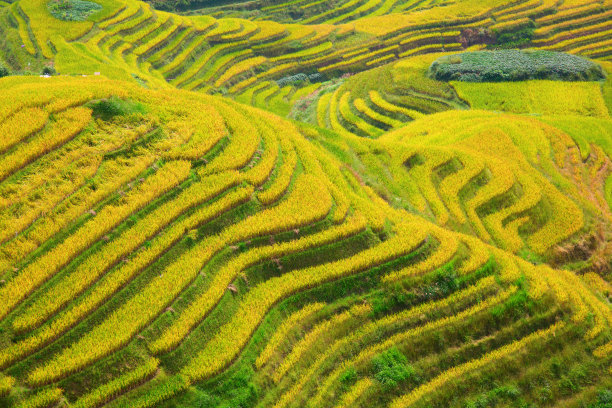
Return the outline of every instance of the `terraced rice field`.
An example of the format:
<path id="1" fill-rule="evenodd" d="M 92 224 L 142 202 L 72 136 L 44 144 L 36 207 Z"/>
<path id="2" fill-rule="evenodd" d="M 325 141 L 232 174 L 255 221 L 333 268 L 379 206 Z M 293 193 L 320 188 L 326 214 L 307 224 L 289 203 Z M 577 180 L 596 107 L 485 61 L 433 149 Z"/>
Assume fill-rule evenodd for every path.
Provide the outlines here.
<path id="1" fill-rule="evenodd" d="M 65 21 L 51 16 L 46 0 L 0 1 L 0 63 L 11 72 L 0 84 L 0 406 L 15 407 L 495 407 L 605 407 L 612 393 L 612 310 L 610 306 L 612 245 L 612 76 L 609 1 L 474 1 L 369 0 L 268 2 L 256 12 L 247 5 L 232 5 L 178 14 L 157 10 L 149 3 L 132 0 L 100 0 L 101 9 L 83 21 Z M 437 59 L 460 50 L 510 46 L 570 52 L 596 61 L 608 77 L 597 81 L 444 82 L 428 77 L 428 68 Z"/>
<path id="2" fill-rule="evenodd" d="M 148 4 L 132 2 L 106 14 L 94 14 L 92 22 L 55 24 L 44 16 L 38 16 L 36 7 L 13 3 L 4 14 L 5 24 L 16 26 L 24 49 L 31 54 L 56 59 L 57 68 L 61 73 L 92 74 L 87 68 L 104 61 L 108 73 L 126 78 L 135 74 L 161 87 L 166 80 L 176 86 L 192 90 L 212 90 L 222 88 L 232 93 L 240 93 L 264 80 L 276 80 L 302 72 L 330 77 L 343 73 L 360 71 L 418 54 L 460 50 L 472 45 L 489 41 L 493 33 L 503 34 L 506 29 L 500 26 L 520 21 L 536 26 L 531 41 L 526 44 L 538 48 L 574 52 L 586 56 L 606 59 L 611 56 L 609 34 L 610 2 L 581 3 L 558 6 L 553 2 L 502 2 L 487 10 L 468 2 L 462 5 L 427 5 L 423 2 L 394 3 L 373 2 L 370 14 L 358 10 L 372 2 L 330 19 L 312 17 L 301 22 L 315 25 L 298 26 L 270 21 L 233 18 L 216 19 L 208 16 L 184 17 L 153 10 Z M 273 10 L 282 10 L 285 6 L 278 4 L 265 15 L 273 19 Z M 334 15 L 353 1 L 326 12 Z M 469 35 L 478 30 L 491 33 L 483 37 Z M 467 17 L 448 19 L 448 15 L 460 12 Z M 44 1 L 38 0 L 26 3 L 40 6 Z"/>

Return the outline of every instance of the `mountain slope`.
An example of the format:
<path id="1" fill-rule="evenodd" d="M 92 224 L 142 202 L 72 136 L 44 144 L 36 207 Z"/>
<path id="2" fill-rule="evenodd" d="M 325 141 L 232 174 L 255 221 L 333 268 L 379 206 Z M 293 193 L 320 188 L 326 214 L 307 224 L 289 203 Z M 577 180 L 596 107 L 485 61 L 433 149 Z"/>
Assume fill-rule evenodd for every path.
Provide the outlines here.
<path id="1" fill-rule="evenodd" d="M 102 9 L 80 23 L 53 18 L 43 0 L 20 0 L 0 10 L 4 36 L 1 59 L 18 74 L 52 64 L 62 76 L 15 75 L 0 79 L 0 226 L 0 405 L 26 407 L 65 406 L 82 407 L 350 407 L 603 406 L 611 385 L 612 311 L 610 307 L 612 78 L 602 35 L 557 40 L 567 50 L 595 43 L 608 79 L 588 82 L 536 81 L 491 84 L 433 80 L 426 72 L 443 47 L 438 44 L 465 34 L 463 24 L 533 18 L 544 26 L 607 15 L 608 3 L 460 2 L 397 10 L 390 7 L 350 24 L 299 25 L 247 19 L 178 15 L 157 11 L 143 2 L 103 0 Z M 426 31 L 413 33 L 414 24 Z"/>

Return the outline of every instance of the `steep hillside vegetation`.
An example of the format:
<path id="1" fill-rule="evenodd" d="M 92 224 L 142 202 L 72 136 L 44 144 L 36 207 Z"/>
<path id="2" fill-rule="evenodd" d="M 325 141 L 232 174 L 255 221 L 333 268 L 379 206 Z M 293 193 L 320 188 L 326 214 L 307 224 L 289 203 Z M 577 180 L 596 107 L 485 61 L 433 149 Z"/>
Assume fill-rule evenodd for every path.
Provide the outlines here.
<path id="1" fill-rule="evenodd" d="M 334 19 L 307 21 L 318 25 L 279 24 L 275 22 L 234 18 L 218 19 L 208 16 L 184 17 L 153 10 L 148 4 L 131 0 L 104 0 L 105 7 L 91 15 L 84 22 L 61 21 L 51 15 L 44 0 L 12 3 L 2 11 L 0 25 L 7 34 L 4 41 L 5 61 L 14 71 L 26 71 L 33 68 L 32 56 L 38 57 L 40 65 L 44 59 L 53 59 L 58 72 L 65 74 L 92 74 L 101 70 L 105 74 L 124 79 L 135 76 L 161 87 L 160 80 L 184 89 L 228 92 L 234 94 L 260 86 L 265 80 L 277 85 L 303 88 L 304 82 L 315 82 L 336 77 L 344 73 L 364 70 L 415 54 L 454 50 L 491 43 L 499 20 L 510 21 L 542 15 L 533 34 L 532 46 L 545 49 L 570 51 L 591 57 L 608 58 L 612 55 L 610 47 L 608 20 L 611 3 L 594 3 L 592 7 L 572 3 L 562 6 L 542 4 L 544 11 L 530 6 L 529 2 L 517 5 L 509 0 L 489 3 L 463 1 L 450 5 L 443 3 L 429 8 L 410 10 L 402 14 L 390 14 L 359 19 L 345 25 Z M 495 42 L 505 41 L 500 34 Z"/>
<path id="2" fill-rule="evenodd" d="M 177 15 L 134 0 L 20 0 L 0 6 L 0 59 L 10 75 L 0 79 L 0 397 L 0 406 L 15 407 L 551 407 L 605 407 L 611 401 L 612 316 L 611 297 L 612 223 L 612 52 L 607 34 L 612 3 L 605 1 L 380 1 L 268 3 L 261 11 L 222 9 L 213 15 Z M 548 75 L 546 80 L 476 82 L 432 75 L 433 61 L 464 62 L 453 50 L 475 51 L 512 44 L 579 53 L 589 75 Z M 312 10 L 293 17 L 295 7 Z M 563 54 L 553 61 L 576 60 Z"/>
<path id="3" fill-rule="evenodd" d="M 77 406 L 96 406 L 139 384 L 111 406 L 150 406 L 230 368 L 222 377 L 184 396 L 214 407 L 222 399 L 286 407 L 303 399 L 317 406 L 367 397 L 398 407 L 417 401 L 454 401 L 452 388 L 466 389 L 465 397 L 483 391 L 464 376 L 516 365 L 501 376 L 524 400 L 531 398 L 520 389 L 523 363 L 545 371 L 549 365 L 581 352 L 577 370 L 587 370 L 588 378 L 604 379 L 610 309 L 574 273 L 536 266 L 509 254 L 525 247 L 538 254 L 582 229 L 584 222 L 580 208 L 553 187 L 512 142 L 512 127 L 521 127 L 520 120 L 509 121 L 508 139 L 499 129 L 486 143 L 450 138 L 458 132 L 439 125 L 446 136 L 431 134 L 429 140 L 444 140 L 445 146 L 408 136 L 427 126 L 425 118 L 371 143 L 351 136 L 339 140 L 221 98 L 174 91 L 149 91 L 102 79 L 5 79 L 4 115 L 7 126 L 24 114 L 39 119 L 32 127 L 16 126 L 3 147 L 3 229 L 2 342 L 0 361 L 6 375 L 33 391 L 18 388 L 10 395 L 28 404 L 65 399 Z M 399 173 L 387 186 L 402 191 L 394 182 L 409 186 L 404 198 L 431 207 L 437 225 L 471 225 L 468 235 L 441 228 L 423 218 L 393 209 L 368 188 L 353 168 L 326 151 L 324 144 L 346 143 L 340 151 L 357 153 L 366 164 L 377 150 L 389 153 L 387 171 Z M 463 190 L 459 180 L 479 179 L 478 173 L 489 174 L 487 183 L 464 200 L 449 200 Z M 551 169 L 576 160 L 578 149 L 557 149 L 558 163 L 538 163 Z M 511 206 L 494 204 L 505 189 L 514 198 Z M 238 396 L 226 389 L 233 381 L 246 381 Z M 535 145 L 546 145 L 548 132 L 542 132 L 541 140 L 528 140 Z M 470 233 L 509 251 L 503 252 L 472 237 Z M 555 399 L 567 393 L 561 381 Z M 520 148 L 531 150 L 526 140 L 516 141 Z M 599 286 L 608 284 L 590 274 Z M 44 96 L 35 91 L 44 85 Z"/>

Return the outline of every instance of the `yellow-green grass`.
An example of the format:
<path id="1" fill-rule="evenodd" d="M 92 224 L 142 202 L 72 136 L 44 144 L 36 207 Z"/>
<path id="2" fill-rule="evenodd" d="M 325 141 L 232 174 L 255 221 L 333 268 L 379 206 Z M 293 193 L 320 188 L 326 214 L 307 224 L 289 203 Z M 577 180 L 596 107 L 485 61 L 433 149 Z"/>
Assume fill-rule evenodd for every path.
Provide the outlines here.
<path id="1" fill-rule="evenodd" d="M 592 82 L 529 81 L 515 83 L 482 83 L 452 82 L 460 97 L 468 102 L 473 108 L 516 113 L 533 113 L 547 115 L 575 115 L 608 118 L 609 114 L 602 95 L 600 84 Z"/>

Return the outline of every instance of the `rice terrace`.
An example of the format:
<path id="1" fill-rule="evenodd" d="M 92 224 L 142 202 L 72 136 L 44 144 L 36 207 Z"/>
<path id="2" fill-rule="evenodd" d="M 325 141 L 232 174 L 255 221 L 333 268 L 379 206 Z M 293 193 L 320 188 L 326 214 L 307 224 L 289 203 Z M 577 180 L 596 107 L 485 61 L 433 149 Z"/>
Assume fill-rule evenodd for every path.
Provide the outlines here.
<path id="1" fill-rule="evenodd" d="M 146 408 L 379 408 L 612 408 L 612 0 L 0 0 L 0 408 Z"/>

